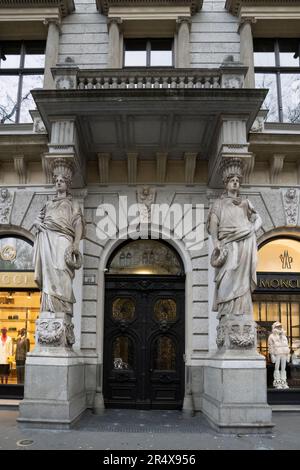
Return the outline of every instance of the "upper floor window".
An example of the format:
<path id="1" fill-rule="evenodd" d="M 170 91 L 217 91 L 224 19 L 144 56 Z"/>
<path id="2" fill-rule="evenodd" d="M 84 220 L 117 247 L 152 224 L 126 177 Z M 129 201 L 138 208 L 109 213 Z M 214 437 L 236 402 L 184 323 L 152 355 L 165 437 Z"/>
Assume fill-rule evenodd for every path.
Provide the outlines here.
<path id="1" fill-rule="evenodd" d="M 35 88 L 43 88 L 43 82 L 45 55 L 45 41 L 9 41 L 5 42 L 0 42 L 0 123 L 18 123 L 31 122 L 29 111 L 35 107 L 30 91 Z"/>
<path id="2" fill-rule="evenodd" d="M 160 39 L 156 38 L 148 39 L 141 38 L 137 39 L 124 39 L 124 67 L 169 67 L 173 66 L 173 39 L 169 38 L 162 38 Z"/>
<path id="3" fill-rule="evenodd" d="M 264 105 L 269 111 L 267 121 L 274 121 L 294 123 L 300 123 L 300 39 L 254 39 L 254 58 L 256 87 L 269 89 Z"/>

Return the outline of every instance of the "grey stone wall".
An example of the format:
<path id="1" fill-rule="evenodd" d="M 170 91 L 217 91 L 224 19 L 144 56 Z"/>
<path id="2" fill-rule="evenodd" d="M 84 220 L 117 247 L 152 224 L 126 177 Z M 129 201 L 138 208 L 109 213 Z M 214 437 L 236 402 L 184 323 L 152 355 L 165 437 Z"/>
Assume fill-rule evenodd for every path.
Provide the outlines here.
<path id="1" fill-rule="evenodd" d="M 96 4 L 95 0 L 74 0 L 76 11 L 64 19 L 62 24 L 61 31 L 59 51 L 59 63 L 64 63 L 67 57 L 71 57 L 78 67 L 85 69 L 99 69 L 107 67 L 107 53 L 108 37 L 106 17 L 99 14 L 96 8 Z"/>
<path id="2" fill-rule="evenodd" d="M 202 9 L 192 19 L 190 42 L 191 44 L 191 66 L 194 68 L 206 68 L 219 67 L 227 56 L 232 55 L 235 61 L 239 61 L 240 47 L 240 37 L 238 33 L 238 19 L 225 10 L 225 0 L 204 0 Z"/>
<path id="3" fill-rule="evenodd" d="M 223 61 L 228 55 L 232 55 L 235 60 L 239 60 L 240 44 L 240 38 L 238 32 L 238 19 L 225 10 L 225 0 L 204 0 L 202 10 L 192 17 L 190 40 L 191 64 L 192 68 L 210 68 L 219 67 Z M 108 41 L 107 18 L 97 12 L 95 0 L 75 0 L 76 11 L 63 20 L 61 31 L 59 51 L 59 63 L 64 63 L 67 57 L 71 57 L 78 66 L 83 69 L 101 69 L 107 67 L 108 47 Z"/>

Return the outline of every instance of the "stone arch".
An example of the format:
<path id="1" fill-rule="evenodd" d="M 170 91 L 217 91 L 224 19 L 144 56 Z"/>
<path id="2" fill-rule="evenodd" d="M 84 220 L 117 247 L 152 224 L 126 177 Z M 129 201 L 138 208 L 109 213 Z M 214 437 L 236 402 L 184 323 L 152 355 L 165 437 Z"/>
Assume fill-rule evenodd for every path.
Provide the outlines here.
<path id="1" fill-rule="evenodd" d="M 98 270 L 98 280 L 97 303 L 98 309 L 96 323 L 96 347 L 98 359 L 102 365 L 103 361 L 104 331 L 104 313 L 105 291 L 105 273 L 107 264 L 113 253 L 126 239 L 130 240 L 130 232 L 126 231 L 122 238 L 108 240 L 102 249 Z M 183 241 L 179 239 L 169 238 L 165 237 L 164 240 L 171 245 L 181 259 L 184 268 L 185 280 L 185 356 L 190 357 L 191 353 L 190 348 L 192 348 L 192 341 L 193 303 L 192 289 L 193 279 L 193 272 L 192 259 L 188 250 L 186 249 Z M 99 409 L 104 408 L 102 389 L 102 374 L 98 373 L 98 381 L 96 395 L 94 403 L 95 409 Z M 153 229 L 152 232 L 157 237 L 156 240 L 165 235 L 163 230 Z M 191 394 L 186 380 L 185 387 L 185 395 Z M 184 403 L 184 408 L 191 406 L 185 404 L 189 398 L 185 398 Z M 132 233 L 137 233 L 133 231 Z"/>

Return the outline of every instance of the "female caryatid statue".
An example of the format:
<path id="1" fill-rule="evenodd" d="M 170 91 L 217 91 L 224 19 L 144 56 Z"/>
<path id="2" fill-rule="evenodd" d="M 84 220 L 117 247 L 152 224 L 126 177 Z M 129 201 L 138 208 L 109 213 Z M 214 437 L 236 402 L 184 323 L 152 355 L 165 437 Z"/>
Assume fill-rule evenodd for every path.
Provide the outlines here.
<path id="1" fill-rule="evenodd" d="M 248 199 L 241 199 L 239 192 L 240 185 L 242 178 L 242 158 L 228 158 L 223 161 L 221 169 L 226 190 L 221 197 L 214 202 L 208 217 L 207 227 L 212 239 L 214 247 L 210 263 L 215 267 L 215 290 L 213 310 L 218 312 L 220 322 L 217 341 L 219 347 L 223 346 L 224 336 L 228 335 L 232 347 L 248 347 L 253 345 L 254 331 L 251 340 L 250 335 L 253 308 L 251 294 L 256 285 L 256 257 L 257 253 L 256 232 L 261 225 L 261 219 Z M 223 331 L 219 332 L 221 324 Z M 243 319 L 243 323 L 237 321 Z M 231 321 L 229 325 L 227 319 Z"/>
<path id="2" fill-rule="evenodd" d="M 60 312 L 72 315 L 75 301 L 72 284 L 76 269 L 81 266 L 81 255 L 79 251 L 79 242 L 84 236 L 84 222 L 82 213 L 78 202 L 74 201 L 69 193 L 72 180 L 73 169 L 72 164 L 62 158 L 54 159 L 52 170 L 56 188 L 56 197 L 45 204 L 40 213 L 35 225 L 37 231 L 34 254 L 35 279 L 42 292 L 41 307 L 41 312 Z"/>

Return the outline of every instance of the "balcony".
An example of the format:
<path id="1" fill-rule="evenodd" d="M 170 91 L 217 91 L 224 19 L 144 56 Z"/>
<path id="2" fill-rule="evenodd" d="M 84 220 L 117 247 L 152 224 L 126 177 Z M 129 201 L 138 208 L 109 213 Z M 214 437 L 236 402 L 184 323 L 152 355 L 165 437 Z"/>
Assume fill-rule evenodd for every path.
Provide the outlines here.
<path id="1" fill-rule="evenodd" d="M 74 66 L 67 67 L 61 66 L 52 69 L 57 89 L 102 90 L 113 89 L 117 90 L 132 89 L 130 90 L 153 89 L 209 89 L 232 88 L 243 88 L 245 72 L 246 68 L 232 62 L 224 65 L 217 69 L 179 69 L 153 68 L 149 69 L 141 68 L 110 69 L 92 70 L 81 70 Z"/>
<path id="2" fill-rule="evenodd" d="M 126 160 L 129 155 L 137 154 L 142 159 L 148 160 L 155 159 L 158 153 L 168 154 L 168 159 L 181 160 L 188 153 L 193 153 L 200 159 L 209 160 L 209 174 L 214 177 L 218 157 L 227 152 L 248 154 L 247 135 L 266 95 L 266 90 L 259 90 L 243 88 L 245 68 L 235 63 L 225 64 L 218 69 L 117 69 L 81 70 L 73 64 L 56 67 L 52 70 L 56 86 L 54 90 L 33 90 L 32 94 L 51 139 L 49 146 L 50 152 L 69 152 L 76 147 L 81 151 L 81 162 L 87 159 L 96 160 L 99 153 L 108 153 L 113 160 Z"/>

